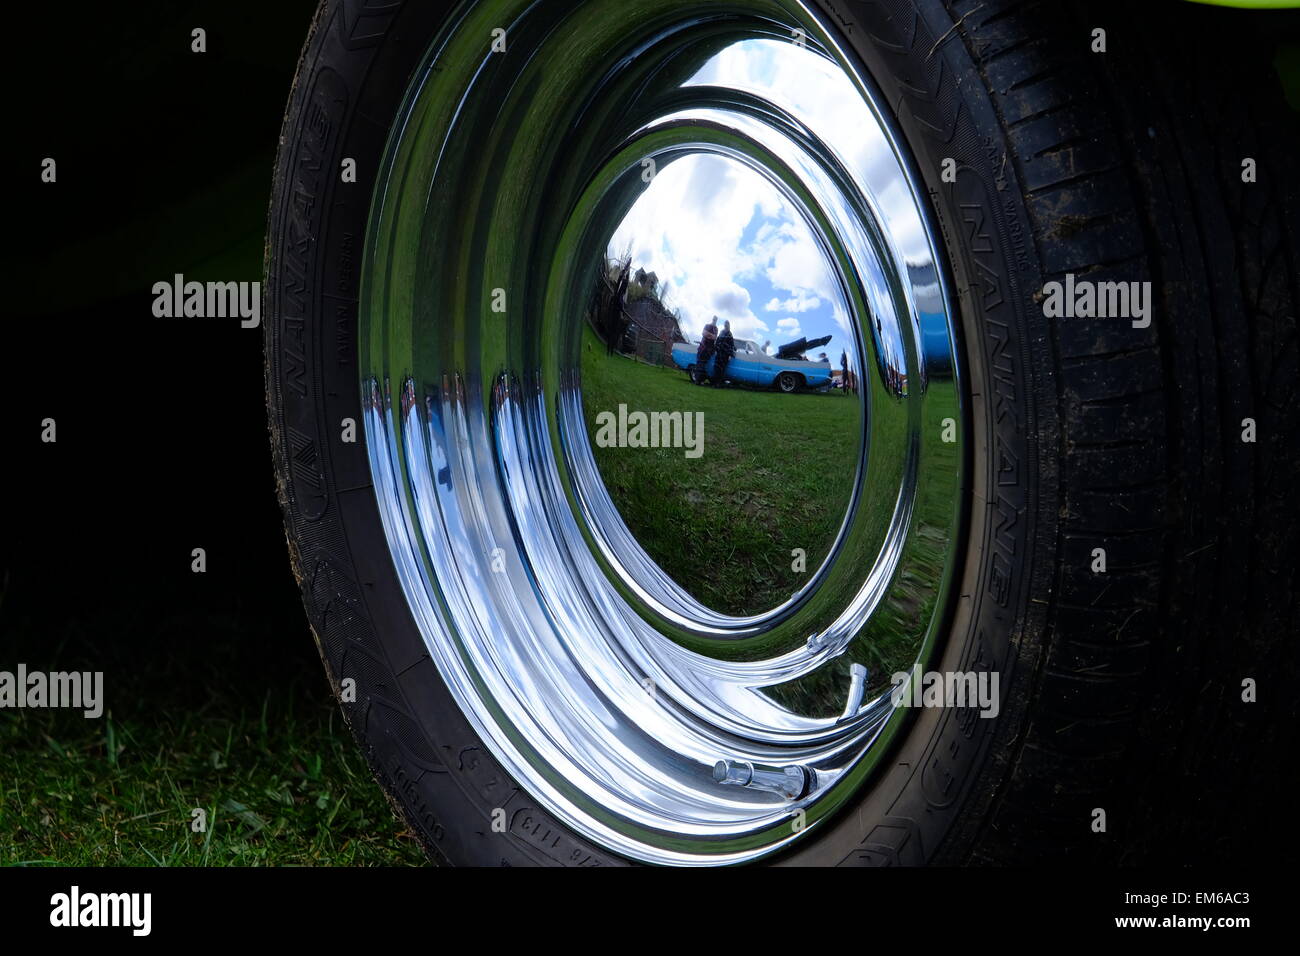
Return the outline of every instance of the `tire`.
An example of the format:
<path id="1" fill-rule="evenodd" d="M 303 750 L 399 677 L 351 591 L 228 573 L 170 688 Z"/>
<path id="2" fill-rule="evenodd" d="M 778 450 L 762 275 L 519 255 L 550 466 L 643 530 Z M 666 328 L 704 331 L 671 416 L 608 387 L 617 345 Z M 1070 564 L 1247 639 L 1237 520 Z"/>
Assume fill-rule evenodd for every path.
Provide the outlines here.
<path id="1" fill-rule="evenodd" d="M 793 373 L 789 372 L 782 372 L 777 378 L 777 386 L 780 391 L 784 393 L 792 393 L 798 390 L 802 383 L 800 377 Z"/>
<path id="2" fill-rule="evenodd" d="M 1259 825 L 1288 793 L 1261 769 L 1295 751 L 1298 704 L 1285 685 L 1295 674 L 1296 593 L 1300 529 L 1289 483 L 1300 468 L 1296 413 L 1299 200 L 1293 174 L 1298 132 L 1259 44 L 1279 20 L 1178 4 L 822 0 L 826 20 L 882 92 L 932 208 L 961 325 L 968 390 L 966 524 L 948 619 L 928 665 L 935 671 L 987 670 L 1002 675 L 998 717 L 972 721 L 963 709 L 918 709 L 847 806 L 764 861 L 810 865 L 1061 860 L 1197 862 L 1268 854 Z M 267 400 L 274 466 L 293 567 L 319 649 L 348 724 L 394 806 L 435 859 L 466 865 L 619 865 L 630 859 L 564 822 L 499 760 L 440 674 L 405 596 L 388 543 L 365 440 L 345 440 L 380 396 L 362 394 L 358 336 L 359 275 L 375 179 L 413 74 L 453 4 L 324 2 L 311 29 L 286 112 L 269 219 L 264 310 Z M 1151 323 L 1052 319 L 1043 314 L 1044 289 L 1069 274 L 1095 281 L 1152 282 Z M 1108 52 L 1089 51 L 1095 27 L 1107 28 Z M 1242 156 L 1257 160 L 1257 182 L 1241 182 Z M 357 183 L 339 181 L 343 158 L 356 159 Z M 1243 680 L 1259 681 L 1258 703 L 1243 703 Z M 1240 440 L 1246 418 L 1255 420 L 1255 442 Z M 1106 572 L 1093 572 L 1097 548 L 1105 550 Z"/>

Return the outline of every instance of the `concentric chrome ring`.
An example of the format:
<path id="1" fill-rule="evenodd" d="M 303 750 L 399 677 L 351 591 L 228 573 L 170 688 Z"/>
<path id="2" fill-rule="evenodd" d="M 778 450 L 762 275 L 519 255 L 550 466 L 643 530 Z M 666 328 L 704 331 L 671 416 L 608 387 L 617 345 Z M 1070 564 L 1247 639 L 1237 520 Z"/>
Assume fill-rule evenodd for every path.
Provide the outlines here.
<path id="1" fill-rule="evenodd" d="M 956 325 L 921 188 L 874 86 L 817 15 L 796 0 L 482 0 L 462 5 L 428 53 L 389 141 L 366 240 L 359 321 L 368 450 L 387 539 L 407 601 L 443 678 L 485 743 L 519 783 L 566 825 L 619 855 L 654 863 L 730 863 L 761 858 L 814 831 L 861 786 L 903 719 L 888 702 L 889 676 L 928 658 L 943 627 L 961 537 L 964 436 Z M 593 263 L 643 185 L 644 159 L 664 166 L 698 153 L 722 156 L 758 172 L 801 212 L 836 270 L 863 368 L 864 433 L 852 502 L 831 554 L 796 595 L 768 613 L 730 618 L 693 600 L 651 561 L 622 524 L 594 466 L 582 408 L 579 340 Z"/>

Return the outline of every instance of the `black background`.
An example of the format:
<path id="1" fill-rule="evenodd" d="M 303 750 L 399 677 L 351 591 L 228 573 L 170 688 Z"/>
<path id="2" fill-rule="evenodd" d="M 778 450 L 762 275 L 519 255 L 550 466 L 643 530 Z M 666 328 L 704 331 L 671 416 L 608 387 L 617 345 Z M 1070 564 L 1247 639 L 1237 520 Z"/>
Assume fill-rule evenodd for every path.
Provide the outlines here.
<path id="1" fill-rule="evenodd" d="M 288 562 L 271 469 L 263 395 L 261 329 L 242 328 L 238 319 L 156 319 L 151 286 L 180 272 L 188 279 L 259 281 L 273 161 L 285 102 L 315 0 L 150 2 L 26 5 L 6 45 L 9 110 L 6 147 L 9 306 L 4 337 L 5 411 L 2 418 L 5 481 L 0 666 L 27 657 L 32 667 L 105 665 L 174 650 L 181 639 L 199 664 L 215 642 L 246 641 L 250 655 L 273 639 L 277 652 L 261 659 L 264 678 L 248 673 L 250 698 L 289 669 L 311 667 L 324 685 Z M 41 183 L 41 161 L 48 156 L 57 161 L 57 183 Z M 192 28 L 207 29 L 207 53 L 191 53 Z M 206 548 L 207 574 L 191 573 L 191 551 Z M 57 443 L 41 442 L 41 421 L 57 421 Z"/>

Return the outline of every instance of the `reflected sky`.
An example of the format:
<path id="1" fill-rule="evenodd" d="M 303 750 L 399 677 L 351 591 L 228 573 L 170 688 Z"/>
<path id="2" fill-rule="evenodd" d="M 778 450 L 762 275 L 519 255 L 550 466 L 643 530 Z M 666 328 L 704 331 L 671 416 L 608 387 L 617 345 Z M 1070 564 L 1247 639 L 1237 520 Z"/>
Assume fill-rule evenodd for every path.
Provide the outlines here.
<path id="1" fill-rule="evenodd" d="M 852 79 L 825 55 L 783 39 L 751 38 L 730 45 L 711 56 L 684 86 L 715 86 L 746 91 L 798 117 L 831 150 L 840 164 L 868 187 L 864 200 L 878 221 L 887 223 L 884 240 L 891 249 L 890 258 L 908 273 L 914 297 L 910 319 L 916 337 L 927 351 L 944 356 L 949 348 L 945 335 L 926 328 L 927 318 L 946 313 L 942 291 L 925 228 L 905 180 L 896 175 L 897 153 L 880 125 L 864 112 L 868 109 Z M 903 347 L 896 330 L 873 322 L 868 323 L 886 362 L 902 366 Z M 842 338 L 832 345 L 838 350 L 844 342 Z"/>
<path id="2" fill-rule="evenodd" d="M 877 123 L 861 121 L 864 103 L 851 78 L 832 62 L 812 49 L 801 49 L 792 42 L 757 38 L 734 43 L 712 56 L 684 86 L 718 85 L 750 92 L 783 107 L 829 143 L 834 143 L 841 162 L 864 175 L 870 181 L 888 184 L 885 190 L 873 197 L 878 204 L 897 211 L 912 204 L 903 181 L 888 174 L 893 168 L 892 149 Z M 927 259 L 927 241 L 919 219 L 894 213 L 891 238 L 905 261 L 915 262 Z M 886 175 L 870 175 L 873 170 Z"/>
<path id="3" fill-rule="evenodd" d="M 683 332 L 695 341 L 712 315 L 731 322 L 734 337 L 775 346 L 803 337 L 833 336 L 829 343 L 808 353 L 814 361 L 823 350 L 836 368 L 842 351 L 847 351 L 853 365 L 848 313 L 833 272 L 816 239 L 797 209 L 763 176 L 738 161 L 712 153 L 693 153 L 663 164 L 610 238 L 608 253 L 612 259 L 631 254 L 633 272 L 640 269 L 657 274 L 666 306 L 680 314 Z"/>

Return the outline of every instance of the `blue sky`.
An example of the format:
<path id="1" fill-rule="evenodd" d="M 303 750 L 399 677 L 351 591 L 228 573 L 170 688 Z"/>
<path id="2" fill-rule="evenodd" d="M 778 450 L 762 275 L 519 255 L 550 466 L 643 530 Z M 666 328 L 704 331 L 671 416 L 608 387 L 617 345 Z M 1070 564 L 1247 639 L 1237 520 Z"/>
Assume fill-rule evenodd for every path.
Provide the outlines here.
<path id="1" fill-rule="evenodd" d="M 804 336 L 811 338 L 831 334 L 833 340 L 823 348 L 836 366 L 846 345 L 847 310 L 830 266 L 803 218 L 767 179 L 738 161 L 715 154 L 695 153 L 663 165 L 627 214 L 608 245 L 611 257 L 631 251 L 634 267 L 657 273 L 667 305 L 682 314 L 684 331 L 695 337 L 711 316 L 731 321 L 735 337 L 779 344 Z"/>

